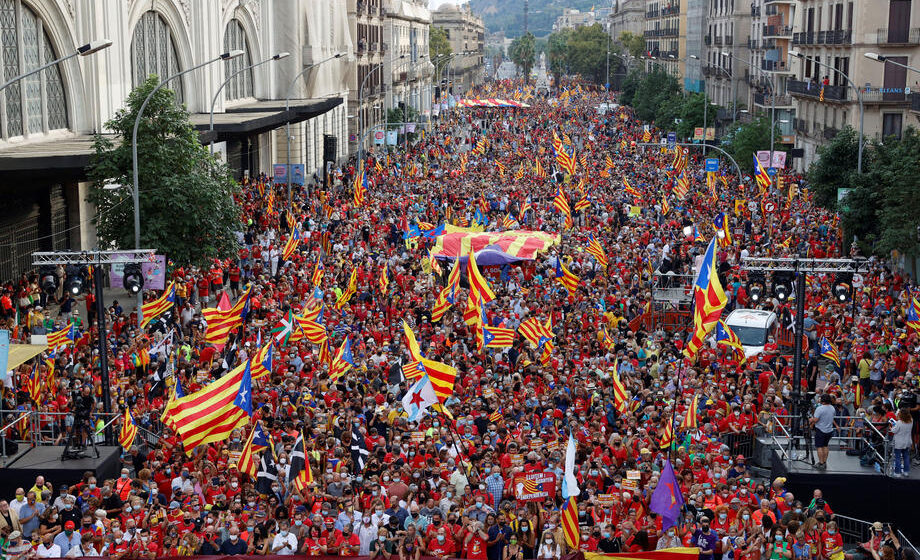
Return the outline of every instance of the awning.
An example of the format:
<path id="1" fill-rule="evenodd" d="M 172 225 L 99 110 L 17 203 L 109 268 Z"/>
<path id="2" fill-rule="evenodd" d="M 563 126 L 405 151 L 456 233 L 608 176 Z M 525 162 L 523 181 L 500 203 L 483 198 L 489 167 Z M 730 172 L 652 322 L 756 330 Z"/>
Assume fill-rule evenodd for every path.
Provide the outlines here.
<path id="1" fill-rule="evenodd" d="M 0 150 L 0 178 L 6 181 L 26 177 L 31 181 L 52 178 L 59 181 L 78 180 L 85 178 L 85 168 L 89 163 L 93 148 L 94 137 L 90 135 L 76 135 L 65 138 L 51 138 L 45 141 L 9 145 Z"/>
<path id="2" fill-rule="evenodd" d="M 261 133 L 278 128 L 289 122 L 294 123 L 308 120 L 325 113 L 344 102 L 341 97 L 316 99 L 292 99 L 288 110 L 285 100 L 265 100 L 233 106 L 226 109 L 226 113 L 214 113 L 214 132 L 210 132 L 210 113 L 199 113 L 191 115 L 191 121 L 195 129 L 199 132 L 202 143 L 219 142 Z"/>
<path id="3" fill-rule="evenodd" d="M 47 349 L 47 344 L 10 344 L 7 369 L 13 370 L 22 364 L 37 356 Z"/>

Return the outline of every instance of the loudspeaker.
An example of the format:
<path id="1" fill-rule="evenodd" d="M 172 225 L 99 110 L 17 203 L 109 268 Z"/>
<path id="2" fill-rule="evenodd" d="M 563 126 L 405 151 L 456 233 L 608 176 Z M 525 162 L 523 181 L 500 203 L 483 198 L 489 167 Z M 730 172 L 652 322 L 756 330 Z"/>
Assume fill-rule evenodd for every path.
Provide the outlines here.
<path id="1" fill-rule="evenodd" d="M 323 150 L 323 162 L 336 162 L 337 146 L 337 137 L 333 135 L 324 135 Z"/>

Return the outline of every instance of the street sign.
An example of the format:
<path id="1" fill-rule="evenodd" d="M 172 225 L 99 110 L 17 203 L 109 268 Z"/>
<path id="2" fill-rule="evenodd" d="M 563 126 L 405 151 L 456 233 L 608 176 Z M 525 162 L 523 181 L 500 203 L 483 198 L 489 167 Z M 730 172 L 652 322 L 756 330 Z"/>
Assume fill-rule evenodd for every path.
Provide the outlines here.
<path id="1" fill-rule="evenodd" d="M 717 172 L 719 168 L 719 163 L 717 158 L 707 158 L 705 161 L 705 172 Z"/>
<path id="2" fill-rule="evenodd" d="M 767 170 L 768 175 L 772 177 L 777 175 L 777 169 L 774 167 L 769 167 Z"/>
<path id="3" fill-rule="evenodd" d="M 676 145 L 677 140 L 676 136 L 676 132 L 668 132 L 667 136 L 668 148 L 670 149 L 674 149 Z"/>
<path id="4" fill-rule="evenodd" d="M 767 213 L 773 213 L 777 210 L 776 205 L 773 201 L 768 201 L 764 203 L 764 211 Z"/>

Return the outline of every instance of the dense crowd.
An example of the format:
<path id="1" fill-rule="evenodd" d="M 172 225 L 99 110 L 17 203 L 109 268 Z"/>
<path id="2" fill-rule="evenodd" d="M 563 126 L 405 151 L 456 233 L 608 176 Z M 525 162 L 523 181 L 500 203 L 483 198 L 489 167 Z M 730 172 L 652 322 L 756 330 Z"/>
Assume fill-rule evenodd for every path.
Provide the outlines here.
<path id="1" fill-rule="evenodd" d="M 718 250 L 719 273 L 732 309 L 752 306 L 740 257 L 803 254 L 827 258 L 845 254 L 836 217 L 814 204 L 800 176 L 786 178 L 799 189 L 791 194 L 774 186 L 764 191 L 726 165 L 715 188 L 707 187 L 699 154 L 689 153 L 690 192 L 682 199 L 671 194 L 673 152 L 640 145 L 644 128 L 627 107 L 601 113 L 596 106 L 615 97 L 579 86 L 550 99 L 532 96 L 527 88 L 508 83 L 489 85 L 483 96 L 522 94 L 532 109 L 447 110 L 404 151 L 374 152 L 366 163 L 368 188 L 363 205 L 355 205 L 352 189 L 357 161 L 335 172 L 328 187 L 297 188 L 289 205 L 286 188 L 259 177 L 245 184 L 239 202 L 245 217 L 238 256 L 205 268 L 178 264 L 169 274 L 177 283 L 177 306 L 141 332 L 117 303 L 108 309 L 113 410 L 129 409 L 144 433 L 125 454 L 119 479 L 37 480 L 0 505 L 0 530 L 7 558 L 76 556 L 147 557 L 200 554 L 342 555 L 418 560 L 421 555 L 496 560 L 557 559 L 569 551 L 560 520 L 564 447 L 570 431 L 577 441 L 579 549 L 609 553 L 698 545 L 703 560 L 844 560 L 844 544 L 823 495 L 793 496 L 781 480 L 761 481 L 748 468 L 749 441 L 789 412 L 793 390 L 789 353 L 771 339 L 762 353 L 743 362 L 732 350 L 707 344 L 695 362 L 683 358 L 686 334 L 639 320 L 657 308 L 650 299 L 653 274 L 690 275 L 712 235 L 715 215 L 724 212 L 732 235 Z M 853 302 L 839 302 L 831 292 L 834 278 L 818 274 L 807 284 L 805 333 L 811 343 L 802 384 L 817 403 L 826 394 L 838 416 L 859 414 L 895 436 L 908 464 L 919 433 L 917 334 L 907 326 L 908 279 L 882 261 L 868 258 Z M 228 440 L 184 450 L 179 436 L 159 419 L 177 381 L 188 395 L 249 358 L 291 309 L 298 314 L 322 305 L 331 349 L 349 335 L 356 367 L 333 383 L 317 346 L 305 341 L 279 344 L 270 376 L 254 381 L 253 409 L 272 442 L 279 480 L 261 495 L 236 463 L 251 428 L 235 431 Z M 511 349 L 479 351 L 458 302 L 436 323 L 431 311 L 452 263 L 428 258 L 434 239 L 405 236 L 411 225 L 488 223 L 486 231 L 501 230 L 510 215 L 523 229 L 559 233 L 562 241 L 529 263 L 481 269 L 498 297 L 485 308 L 488 322 L 514 329 L 530 317 L 552 324 L 553 349 L 537 349 L 519 336 Z M 16 338 L 53 332 L 72 319 L 86 336 L 37 365 L 24 364 L 4 391 L 4 408 L 71 412 L 86 401 L 95 415 L 102 409 L 91 295 L 84 296 L 91 316 L 82 318 L 71 295 L 44 295 L 33 275 L 5 285 L 0 307 Z M 401 367 L 410 360 L 401 320 L 412 327 L 427 357 L 457 367 L 459 374 L 445 410 L 408 423 L 399 401 L 409 388 Z M 232 303 L 247 285 L 253 286 L 245 324 L 222 349 L 204 343 L 203 307 L 213 307 L 225 292 Z M 663 465 L 671 460 L 686 502 L 677 526 L 666 527 L 648 505 Z M 302 433 L 316 482 L 301 493 L 287 481 L 295 439 Z M 881 524 L 858 554 L 891 560 L 903 554 L 892 528 Z M 562 178 L 550 148 L 554 131 L 573 146 L 581 162 L 574 177 Z M 516 480 L 539 471 L 556 475 L 548 495 L 522 500 Z M 583 197 L 590 205 L 573 212 L 571 229 L 552 203 L 560 182 L 573 207 Z M 660 445 L 667 424 L 679 426 L 696 401 L 698 425 L 675 431 L 672 445 Z M 787 326 L 795 308 L 768 295 L 757 306 L 775 311 Z M 46 419 L 60 443 L 74 427 L 74 415 Z M 304 234 L 298 250 L 287 262 L 280 255 L 294 223 Z M 555 279 L 559 258 L 580 280 L 572 294 Z M 362 470 L 349 452 L 355 427 L 369 453 Z M 614 369 L 630 397 L 627 414 L 615 410 Z M 818 339 L 833 340 L 840 352 L 840 365 L 819 356 Z M 586 251 L 590 232 L 610 259 L 606 269 Z M 334 307 L 357 269 L 357 293 L 341 310 Z M 35 402 L 27 387 L 32 375 L 51 380 Z M 388 269 L 389 289 L 382 294 L 378 277 Z M 549 173 L 539 178 L 532 168 L 537 159 Z M 640 195 L 625 192 L 624 178 Z"/>

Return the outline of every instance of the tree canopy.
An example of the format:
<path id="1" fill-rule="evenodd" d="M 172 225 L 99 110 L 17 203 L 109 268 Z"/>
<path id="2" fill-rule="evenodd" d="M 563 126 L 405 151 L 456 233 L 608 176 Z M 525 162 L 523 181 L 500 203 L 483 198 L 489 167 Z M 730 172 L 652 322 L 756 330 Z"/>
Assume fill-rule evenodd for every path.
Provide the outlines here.
<path id="1" fill-rule="evenodd" d="M 509 48 L 509 54 L 512 61 L 520 70 L 523 76 L 525 83 L 529 81 L 530 73 L 534 65 L 535 53 L 535 37 L 529 32 L 524 35 L 515 39 L 511 44 Z"/>
<path id="2" fill-rule="evenodd" d="M 453 52 L 445 29 L 431 25 L 429 33 L 429 59 L 435 66 L 436 71 L 435 76 L 440 76 L 440 70 L 447 63 L 447 56 Z"/>
<path id="3" fill-rule="evenodd" d="M 235 201 L 238 187 L 225 166 L 209 153 L 190 124 L 188 111 L 177 103 L 174 91 L 162 87 L 152 98 L 145 109 L 138 133 L 138 169 L 141 248 L 152 248 L 178 263 L 203 264 L 212 258 L 224 258 L 235 254 L 237 243 L 235 234 L 241 228 L 240 211 Z M 117 141 L 100 135 L 96 136 L 88 176 L 92 184 L 86 199 L 99 211 L 94 221 L 99 239 L 108 248 L 134 248 L 134 218 L 131 187 L 133 182 L 131 138 L 134 123 L 142 102 L 160 81 L 156 76 L 152 76 L 129 94 L 125 108 L 118 111 L 105 126 L 119 137 Z M 117 189 L 105 189 L 106 185 L 122 185 Z"/>

